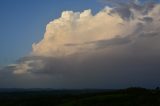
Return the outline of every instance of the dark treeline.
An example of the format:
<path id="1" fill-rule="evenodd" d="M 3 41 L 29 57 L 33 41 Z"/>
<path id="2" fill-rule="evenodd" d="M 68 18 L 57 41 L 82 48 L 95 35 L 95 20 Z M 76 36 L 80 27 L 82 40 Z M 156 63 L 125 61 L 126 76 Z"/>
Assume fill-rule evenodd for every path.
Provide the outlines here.
<path id="1" fill-rule="evenodd" d="M 63 90 L 45 89 L 0 89 L 0 106 L 160 106 L 160 92 L 159 87 L 158 87 L 154 90 L 136 87 L 131 87 L 131 88 L 116 90 L 108 90 L 102 89 L 104 90 L 96 89 L 74 90 Z"/>

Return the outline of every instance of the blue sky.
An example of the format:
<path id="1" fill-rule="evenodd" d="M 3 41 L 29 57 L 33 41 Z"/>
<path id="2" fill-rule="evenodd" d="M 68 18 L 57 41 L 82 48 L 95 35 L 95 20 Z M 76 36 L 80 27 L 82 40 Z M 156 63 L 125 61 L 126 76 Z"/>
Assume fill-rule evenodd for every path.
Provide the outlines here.
<path id="1" fill-rule="evenodd" d="M 146 3 L 145 1 L 160 1 L 158 0 L 140 0 L 147 5 L 132 5 L 127 2 L 133 0 L 109 0 L 116 2 L 121 1 L 124 3 L 117 5 L 113 5 L 116 7 L 109 10 L 114 10 L 110 13 L 117 15 L 112 15 L 108 14 L 108 11 L 99 11 L 106 6 L 108 2 L 101 2 L 104 0 L 0 0 L 0 87 L 4 88 L 9 87 L 13 88 L 17 87 L 24 88 L 33 87 L 73 88 L 118 88 L 134 86 L 141 86 L 149 88 L 154 88 L 159 85 L 160 77 L 160 45 L 160 20 L 160 4 L 154 5 L 150 2 Z M 67 10 L 78 11 L 82 12 L 82 10 L 91 9 L 93 14 L 98 13 L 97 15 L 93 16 L 90 15 L 90 11 L 86 11 L 78 16 L 78 14 L 73 14 L 70 12 L 65 12 L 62 18 L 57 21 L 52 21 L 53 20 L 59 18 L 62 12 Z M 33 54 L 25 58 L 21 58 L 28 55 L 32 50 L 32 44 L 42 40 L 42 42 L 34 46 Z M 51 22 L 45 32 L 46 25 Z M 43 37 L 46 31 L 45 40 Z M 131 9 L 136 12 L 130 11 Z M 133 22 L 133 25 L 129 24 Z M 18 61 L 14 64 L 17 59 Z"/>
<path id="2" fill-rule="evenodd" d="M 92 9 L 93 13 L 95 13 L 103 8 L 106 4 L 104 2 L 104 4 L 98 0 L 0 0 L 0 49 L 1 47 L 0 56 L 0 66 L 2 66 L 11 63 L 15 61 L 20 57 L 22 57 L 26 55 L 30 52 L 32 48 L 31 46 L 34 42 L 38 42 L 42 38 L 45 31 L 45 26 L 46 26 L 48 22 L 59 17 L 62 11 L 66 10 L 81 11 L 85 10 L 86 9 Z M 156 1 L 160 1 L 158 0 L 153 0 Z"/>
<path id="3" fill-rule="evenodd" d="M 17 60 L 17 59 L 26 55 L 31 51 L 32 47 L 31 48 L 32 43 L 37 42 L 41 39 L 42 39 L 47 23 L 54 19 L 59 17 L 62 11 L 66 10 L 81 11 L 85 10 L 86 9 L 92 9 L 93 13 L 95 13 L 104 7 L 104 4 L 103 4 L 96 0 L 0 0 L 0 49 L 1 47 L 0 56 L 0 66 L 2 66 L 13 62 Z"/>

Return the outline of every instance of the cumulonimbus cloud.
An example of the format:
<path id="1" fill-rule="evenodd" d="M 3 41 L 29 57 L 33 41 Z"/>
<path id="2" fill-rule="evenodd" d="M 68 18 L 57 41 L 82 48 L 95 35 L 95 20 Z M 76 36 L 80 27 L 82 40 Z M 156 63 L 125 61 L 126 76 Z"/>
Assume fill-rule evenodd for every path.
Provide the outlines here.
<path id="1" fill-rule="evenodd" d="M 28 79 L 26 86 L 40 86 L 46 85 L 46 87 L 74 88 L 78 87 L 81 88 L 98 87 L 102 88 L 106 87 L 119 87 L 136 85 L 140 85 L 149 87 L 153 86 L 159 82 L 160 68 L 160 41 L 160 5 L 158 4 L 151 3 L 143 5 L 135 3 L 132 3 L 121 6 L 115 7 L 106 7 L 95 15 L 93 15 L 90 9 L 83 12 L 63 11 L 61 17 L 52 21 L 47 25 L 45 34 L 43 39 L 39 42 L 32 45 L 33 49 L 30 55 L 21 59 L 15 64 L 10 65 L 4 68 L 2 72 L 10 77 L 17 76 L 16 79 L 21 79 L 23 75 L 24 76 L 23 80 Z M 3 85 L 8 82 L 6 81 L 0 81 Z M 41 84 L 37 84 L 38 80 L 43 82 Z M 16 83 L 17 80 L 14 82 L 19 86 L 21 82 Z M 34 80 L 32 83 L 31 79 Z M 26 84 L 21 84 L 24 86 Z"/>

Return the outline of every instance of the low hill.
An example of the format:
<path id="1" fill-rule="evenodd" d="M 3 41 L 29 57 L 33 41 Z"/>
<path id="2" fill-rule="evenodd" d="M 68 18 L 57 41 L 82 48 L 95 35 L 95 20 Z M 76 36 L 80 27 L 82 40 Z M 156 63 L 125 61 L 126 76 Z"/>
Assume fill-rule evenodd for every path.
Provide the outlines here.
<path id="1" fill-rule="evenodd" d="M 160 106 L 160 91 L 158 90 L 149 90 L 142 88 L 127 88 L 129 89 L 119 90 L 72 90 L 51 90 L 53 89 L 47 90 L 42 89 L 36 90 L 19 90 L 21 91 L 13 90 L 12 92 L 8 92 L 8 90 L 3 92 L 0 92 L 0 106 Z"/>

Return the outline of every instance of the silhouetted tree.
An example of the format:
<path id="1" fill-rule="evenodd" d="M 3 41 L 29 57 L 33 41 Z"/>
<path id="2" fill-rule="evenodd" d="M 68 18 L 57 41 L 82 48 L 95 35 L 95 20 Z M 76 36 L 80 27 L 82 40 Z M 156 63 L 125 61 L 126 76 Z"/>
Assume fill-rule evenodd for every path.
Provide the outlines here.
<path id="1" fill-rule="evenodd" d="M 156 90 L 159 91 L 160 89 L 159 87 L 156 87 Z"/>

